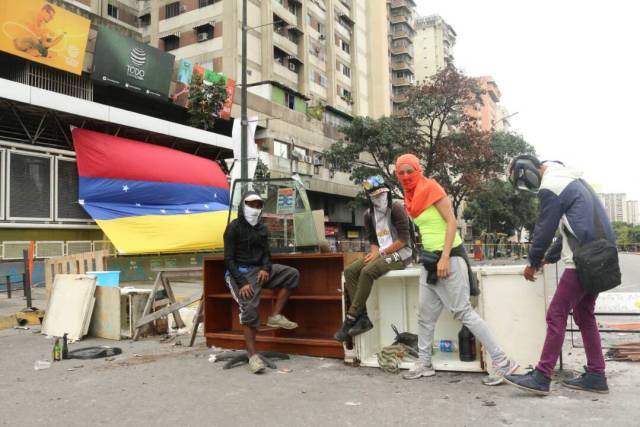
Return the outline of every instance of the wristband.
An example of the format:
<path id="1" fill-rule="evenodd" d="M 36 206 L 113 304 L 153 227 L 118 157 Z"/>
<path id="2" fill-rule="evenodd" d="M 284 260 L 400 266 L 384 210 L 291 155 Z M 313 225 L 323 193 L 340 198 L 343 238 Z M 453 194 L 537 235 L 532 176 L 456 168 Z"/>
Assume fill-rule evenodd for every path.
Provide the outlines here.
<path id="1" fill-rule="evenodd" d="M 381 256 L 385 256 L 385 252 L 384 249 L 379 249 L 379 253 Z"/>

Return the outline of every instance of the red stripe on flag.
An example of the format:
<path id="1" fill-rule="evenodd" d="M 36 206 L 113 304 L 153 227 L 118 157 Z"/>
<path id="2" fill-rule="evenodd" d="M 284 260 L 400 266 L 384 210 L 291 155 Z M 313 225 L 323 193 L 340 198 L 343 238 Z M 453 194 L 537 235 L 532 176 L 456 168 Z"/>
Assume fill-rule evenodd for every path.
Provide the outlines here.
<path id="1" fill-rule="evenodd" d="M 76 154 L 79 175 L 85 177 L 106 178 L 145 181 L 165 182 L 204 185 L 228 189 L 227 179 L 219 166 L 216 162 L 169 148 L 83 129 L 75 128 L 72 133 Z"/>

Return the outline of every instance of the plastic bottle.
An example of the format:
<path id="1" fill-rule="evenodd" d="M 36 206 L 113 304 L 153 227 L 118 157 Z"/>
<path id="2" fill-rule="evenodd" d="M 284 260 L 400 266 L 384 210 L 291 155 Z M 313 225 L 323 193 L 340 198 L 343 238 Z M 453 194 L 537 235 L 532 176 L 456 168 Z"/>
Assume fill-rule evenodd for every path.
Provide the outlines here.
<path id="1" fill-rule="evenodd" d="M 454 341 L 450 340 L 440 340 L 434 343 L 434 349 L 441 351 L 439 352 L 448 353 L 452 353 L 456 351 L 458 346 L 457 345 Z"/>
<path id="2" fill-rule="evenodd" d="M 458 340 L 460 347 L 459 356 L 461 361 L 470 362 L 476 360 L 476 342 L 475 337 L 467 327 L 463 326 L 458 335 Z"/>

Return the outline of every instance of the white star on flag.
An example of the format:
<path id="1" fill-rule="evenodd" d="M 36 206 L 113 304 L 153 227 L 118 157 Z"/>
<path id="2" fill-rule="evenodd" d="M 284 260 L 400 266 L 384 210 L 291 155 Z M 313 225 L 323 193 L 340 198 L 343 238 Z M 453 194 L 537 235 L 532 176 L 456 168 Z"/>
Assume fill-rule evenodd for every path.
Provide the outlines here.
<path id="1" fill-rule="evenodd" d="M 206 204 L 203 206 L 207 209 L 209 209 L 209 205 L 207 204 Z"/>
<path id="2" fill-rule="evenodd" d="M 122 188 L 123 191 L 126 192 L 130 189 L 129 188 L 127 185 L 124 185 Z"/>
<path id="3" fill-rule="evenodd" d="M 187 214 L 191 213 L 189 209 L 187 209 L 183 212 L 185 212 L 185 214 Z"/>
<path id="4" fill-rule="evenodd" d="M 135 207 L 141 207 L 141 204 L 139 203 L 134 204 L 137 206 Z"/>
<path id="5" fill-rule="evenodd" d="M 161 209 L 161 213 L 164 213 L 162 214 L 166 213 L 166 210 L 165 209 Z"/>

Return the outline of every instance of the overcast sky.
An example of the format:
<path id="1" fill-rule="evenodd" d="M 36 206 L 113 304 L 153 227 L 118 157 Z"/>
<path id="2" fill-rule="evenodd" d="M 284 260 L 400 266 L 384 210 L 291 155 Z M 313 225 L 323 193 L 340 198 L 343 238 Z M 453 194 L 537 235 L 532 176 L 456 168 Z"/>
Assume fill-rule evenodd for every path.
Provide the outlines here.
<path id="1" fill-rule="evenodd" d="M 601 191 L 627 193 L 627 198 L 640 200 L 640 68 L 640 27 L 638 23 L 640 8 L 632 1 L 522 0 L 416 0 L 419 15 L 439 14 L 452 26 L 458 35 L 454 53 L 456 65 L 470 75 L 493 75 L 502 93 L 502 103 L 512 112 L 519 112 L 512 120 L 513 128 L 534 146 L 542 159 L 557 159 L 584 171 L 585 177 Z"/>

